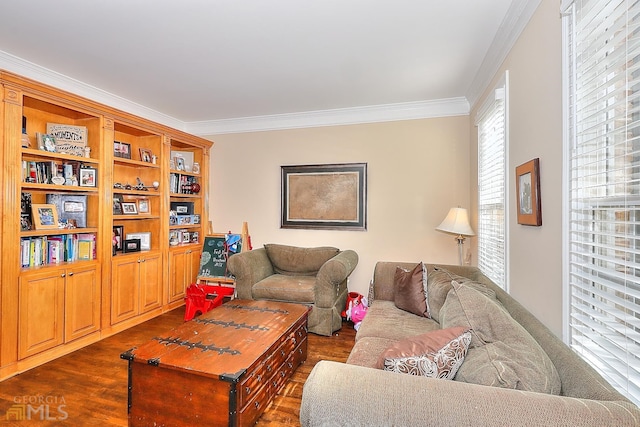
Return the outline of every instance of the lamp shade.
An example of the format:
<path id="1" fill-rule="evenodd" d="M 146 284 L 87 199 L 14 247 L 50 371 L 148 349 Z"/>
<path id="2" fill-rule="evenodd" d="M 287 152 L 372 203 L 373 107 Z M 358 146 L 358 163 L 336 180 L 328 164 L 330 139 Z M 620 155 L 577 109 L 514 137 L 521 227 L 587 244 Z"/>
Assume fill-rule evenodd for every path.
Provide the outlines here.
<path id="1" fill-rule="evenodd" d="M 466 209 L 457 207 L 459 208 L 451 208 L 446 217 L 436 229 L 437 230 L 453 234 L 467 236 L 474 236 L 475 234 L 469 223 L 468 214 Z"/>

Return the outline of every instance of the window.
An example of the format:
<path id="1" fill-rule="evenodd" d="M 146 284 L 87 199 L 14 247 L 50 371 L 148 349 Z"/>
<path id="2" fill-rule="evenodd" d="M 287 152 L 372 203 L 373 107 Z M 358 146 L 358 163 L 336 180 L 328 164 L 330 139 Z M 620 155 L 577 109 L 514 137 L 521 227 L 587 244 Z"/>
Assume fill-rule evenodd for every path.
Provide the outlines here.
<path id="1" fill-rule="evenodd" d="M 501 287 L 506 289 L 506 169 L 507 121 L 507 94 L 508 72 L 503 79 L 480 109 L 476 121 L 478 128 L 478 224 L 477 228 L 478 242 L 478 266 L 483 273 Z"/>
<path id="2" fill-rule="evenodd" d="M 569 345 L 597 370 L 617 389 L 636 403 L 640 402 L 640 275 L 640 4 L 635 1 L 582 0 L 573 2 L 565 0 L 563 4 L 566 90 L 565 105 L 567 119 L 565 149 L 568 171 L 565 189 L 566 204 L 565 265 L 566 306 L 565 333 Z"/>

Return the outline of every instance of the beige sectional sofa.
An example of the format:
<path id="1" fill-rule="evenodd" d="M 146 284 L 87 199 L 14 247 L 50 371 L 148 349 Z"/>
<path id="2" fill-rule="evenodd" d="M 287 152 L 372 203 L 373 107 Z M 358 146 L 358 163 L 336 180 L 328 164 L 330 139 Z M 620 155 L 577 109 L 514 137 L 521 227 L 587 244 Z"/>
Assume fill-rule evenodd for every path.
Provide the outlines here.
<path id="1" fill-rule="evenodd" d="M 375 266 L 370 308 L 358 331 L 355 345 L 346 364 L 322 360 L 313 369 L 304 386 L 300 417 L 302 426 L 594 426 L 640 426 L 640 409 L 617 391 L 527 310 L 474 267 L 462 266 L 437 266 L 451 273 L 480 283 L 485 291 L 498 301 L 497 305 L 508 312 L 507 316 L 535 342 L 527 344 L 532 351 L 541 348 L 552 364 L 553 380 L 540 386 L 549 388 L 550 392 L 530 391 L 536 388 L 519 382 L 509 382 L 509 362 L 526 363 L 519 355 L 498 364 L 498 380 L 504 383 L 500 386 L 489 386 L 470 382 L 480 363 L 476 356 L 490 352 L 470 348 L 454 380 L 448 380 L 390 372 L 378 368 L 380 354 L 396 341 L 441 328 L 439 322 L 398 309 L 394 302 L 394 277 L 397 265 L 411 271 L 417 263 L 380 262 Z M 456 292 L 449 291 L 439 314 L 440 322 L 449 322 L 456 316 L 448 299 L 462 288 L 456 284 Z M 431 272 L 436 266 L 426 264 L 427 271 Z M 433 311 L 440 304 L 432 301 Z"/>

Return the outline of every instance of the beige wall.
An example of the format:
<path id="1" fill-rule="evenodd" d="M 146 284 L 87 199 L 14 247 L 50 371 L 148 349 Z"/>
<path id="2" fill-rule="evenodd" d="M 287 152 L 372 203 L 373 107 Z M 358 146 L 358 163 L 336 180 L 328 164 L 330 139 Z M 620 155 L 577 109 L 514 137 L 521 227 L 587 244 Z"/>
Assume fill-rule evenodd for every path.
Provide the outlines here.
<path id="1" fill-rule="evenodd" d="M 560 337 L 562 330 L 562 109 L 561 62 L 561 24 L 558 1 L 543 1 L 506 59 L 491 85 L 492 88 L 505 71 L 509 71 L 509 152 L 508 171 L 509 187 L 508 191 L 510 212 L 508 220 L 509 246 L 508 256 L 510 293 Z M 515 192 L 515 167 L 536 157 L 540 159 L 542 210 L 542 227 L 534 227 L 517 224 Z M 477 206 L 477 129 L 471 120 L 471 145 L 472 185 L 471 194 L 473 206 Z M 474 107 L 470 116 L 474 119 L 478 108 Z M 476 105 L 482 105 L 484 97 Z"/>
<path id="2" fill-rule="evenodd" d="M 365 294 L 376 260 L 395 260 L 457 263 L 456 247 L 452 237 L 434 230 L 450 207 L 460 205 L 471 209 L 475 222 L 477 201 L 477 129 L 472 122 L 486 94 L 475 105 L 469 117 L 456 117 L 267 132 L 221 135 L 213 137 L 210 214 L 216 231 L 239 230 L 243 221 L 248 221 L 254 248 L 270 242 L 305 246 L 330 245 L 357 250 L 361 262 L 352 277 L 350 289 Z M 490 86 L 494 86 L 507 69 L 510 74 L 508 193 L 510 213 L 508 219 L 509 247 L 508 256 L 510 292 L 560 337 L 562 330 L 562 132 L 561 77 L 561 25 L 558 1 L 543 1 L 507 57 Z M 280 165 L 367 162 L 369 167 L 368 216 L 369 226 L 367 232 L 300 230 L 279 229 L 280 201 Z M 543 224 L 540 228 L 516 224 L 514 192 L 515 167 L 536 157 L 540 158 Z M 475 261 L 476 240 L 471 237 L 470 242 Z"/>
<path id="3" fill-rule="evenodd" d="M 366 294 L 376 260 L 457 263 L 456 245 L 453 237 L 435 230 L 450 208 L 459 205 L 469 208 L 469 116 L 455 117 L 368 124 L 211 136 L 215 143 L 212 151 L 210 217 L 217 232 L 240 231 L 242 222 L 247 220 L 254 249 L 271 242 L 303 246 L 331 245 L 345 249 L 353 249 L 360 255 L 360 261 L 349 283 L 350 290 Z M 366 162 L 368 166 L 368 231 L 333 231 L 280 229 L 280 165 L 339 163 Z"/>

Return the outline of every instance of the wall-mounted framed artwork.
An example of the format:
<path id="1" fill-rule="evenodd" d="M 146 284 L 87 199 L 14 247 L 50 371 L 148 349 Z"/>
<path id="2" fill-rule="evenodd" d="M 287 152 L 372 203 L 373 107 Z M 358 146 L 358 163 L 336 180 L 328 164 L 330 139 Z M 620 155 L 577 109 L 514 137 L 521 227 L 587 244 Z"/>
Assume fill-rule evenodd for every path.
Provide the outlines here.
<path id="1" fill-rule="evenodd" d="M 542 222 L 540 186 L 539 158 L 535 158 L 517 167 L 516 168 L 517 216 L 517 220 L 519 224 L 536 226 L 541 226 Z"/>
<path id="2" fill-rule="evenodd" d="M 367 229 L 367 163 L 346 163 L 338 164 L 281 166 L 281 228 L 358 230 L 363 231 Z"/>

